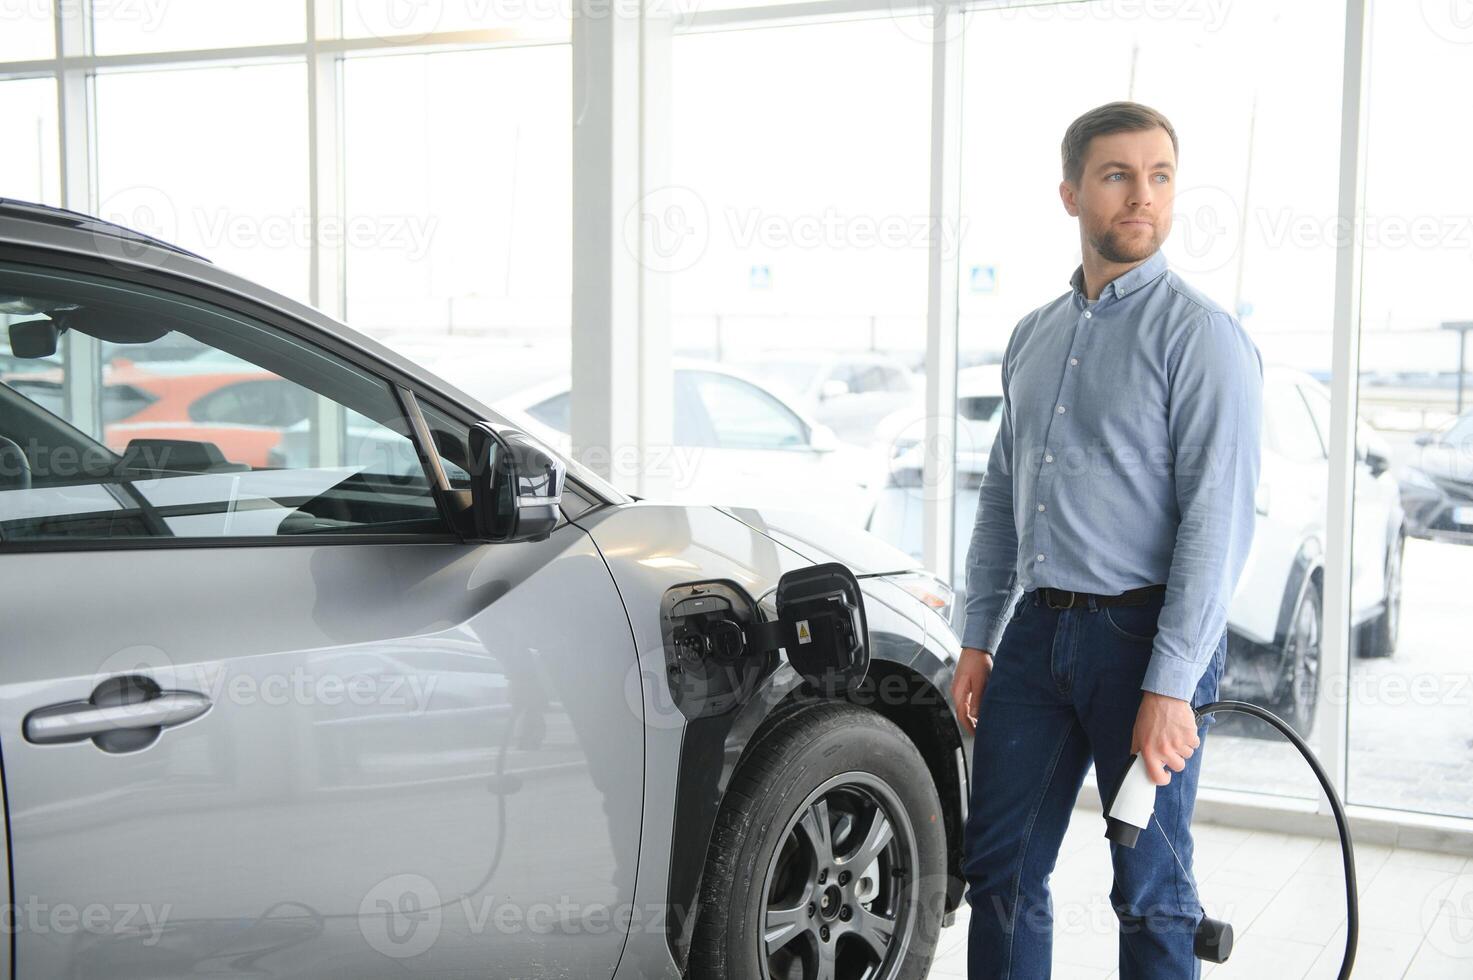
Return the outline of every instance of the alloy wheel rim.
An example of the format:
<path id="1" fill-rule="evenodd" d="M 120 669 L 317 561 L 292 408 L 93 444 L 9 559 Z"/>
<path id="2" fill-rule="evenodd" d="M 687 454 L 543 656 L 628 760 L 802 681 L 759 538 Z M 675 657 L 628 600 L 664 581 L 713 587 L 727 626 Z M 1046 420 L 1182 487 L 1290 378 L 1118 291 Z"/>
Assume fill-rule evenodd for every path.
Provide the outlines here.
<path id="1" fill-rule="evenodd" d="M 1318 611 L 1315 603 L 1311 601 L 1311 591 L 1306 588 L 1297 610 L 1290 639 L 1291 694 L 1299 719 L 1306 719 L 1317 701 L 1320 633 Z"/>
<path id="2" fill-rule="evenodd" d="M 833 777 L 812 791 L 789 820 L 763 879 L 759 951 L 763 980 L 892 980 L 902 963 L 915 920 L 917 845 L 913 827 L 892 788 L 871 773 L 851 772 Z"/>

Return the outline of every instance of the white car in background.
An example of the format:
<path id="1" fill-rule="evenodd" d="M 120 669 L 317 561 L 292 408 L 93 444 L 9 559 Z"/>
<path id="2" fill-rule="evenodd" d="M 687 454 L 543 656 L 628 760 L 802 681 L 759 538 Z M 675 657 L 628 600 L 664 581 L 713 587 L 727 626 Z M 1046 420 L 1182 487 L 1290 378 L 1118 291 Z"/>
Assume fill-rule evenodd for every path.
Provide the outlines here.
<path id="1" fill-rule="evenodd" d="M 667 475 L 668 500 L 679 503 L 709 503 L 823 513 L 835 521 L 861 528 L 868 520 L 877 487 L 883 483 L 883 468 L 872 453 L 840 441 L 829 428 L 746 373 L 714 362 L 674 358 L 673 445 L 655 449 L 638 463 L 642 471 Z M 443 359 L 430 347 L 416 352 L 424 365 L 505 414 L 562 453 L 570 453 L 569 421 L 571 381 L 564 361 L 562 371 L 544 381 L 507 394 L 485 390 L 501 367 L 462 358 Z"/>
<path id="2" fill-rule="evenodd" d="M 1323 613 L 1323 574 L 1327 519 L 1329 394 L 1323 385 L 1303 371 L 1271 366 L 1265 372 L 1261 474 L 1256 499 L 1257 522 L 1251 550 L 1229 609 L 1230 654 L 1223 683 L 1224 694 L 1265 704 L 1306 734 L 1311 730 L 1318 693 Z M 1393 655 L 1399 630 L 1402 570 L 1406 522 L 1386 442 L 1361 421 L 1357 436 L 1351 596 L 1353 649 L 1360 657 Z M 915 557 L 920 557 L 922 508 L 921 447 L 900 442 L 887 486 L 880 492 L 869 530 Z M 954 555 L 959 609 L 964 608 L 965 559 L 975 521 L 979 490 L 1001 413 L 999 376 L 997 380 L 999 401 L 988 424 L 961 427 L 970 436 L 958 452 Z"/>
<path id="3" fill-rule="evenodd" d="M 880 352 L 848 351 L 770 350 L 753 357 L 726 358 L 723 362 L 744 371 L 770 388 L 781 392 L 821 423 L 831 428 L 840 440 L 857 445 L 869 445 L 879 421 L 921 395 L 925 382 L 896 359 Z"/>

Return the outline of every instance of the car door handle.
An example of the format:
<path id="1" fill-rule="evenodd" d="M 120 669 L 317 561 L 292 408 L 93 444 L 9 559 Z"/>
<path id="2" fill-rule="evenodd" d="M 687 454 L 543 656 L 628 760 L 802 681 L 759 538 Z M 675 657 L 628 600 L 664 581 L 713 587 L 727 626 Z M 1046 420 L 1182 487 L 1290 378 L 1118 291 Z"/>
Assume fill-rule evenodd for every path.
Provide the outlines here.
<path id="1" fill-rule="evenodd" d="M 205 695 L 187 691 L 167 691 L 147 700 L 124 704 L 98 705 L 88 702 L 69 702 L 52 705 L 34 710 L 25 718 L 24 735 L 28 741 L 38 744 L 57 744 L 81 741 L 111 732 L 170 727 L 192 720 L 208 710 L 212 703 Z"/>

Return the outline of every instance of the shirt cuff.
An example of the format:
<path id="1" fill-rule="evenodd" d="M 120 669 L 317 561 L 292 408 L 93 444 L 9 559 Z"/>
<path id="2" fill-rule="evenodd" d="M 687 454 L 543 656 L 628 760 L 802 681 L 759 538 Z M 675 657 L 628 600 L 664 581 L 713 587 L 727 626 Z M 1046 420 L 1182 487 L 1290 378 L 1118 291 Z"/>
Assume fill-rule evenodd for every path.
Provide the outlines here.
<path id="1" fill-rule="evenodd" d="M 1157 652 L 1153 654 L 1140 689 L 1190 702 L 1207 666 Z"/>
<path id="2" fill-rule="evenodd" d="M 975 617 L 968 616 L 963 629 L 961 646 L 995 653 L 1010 621 L 1008 603 L 1004 607 L 998 617 Z"/>

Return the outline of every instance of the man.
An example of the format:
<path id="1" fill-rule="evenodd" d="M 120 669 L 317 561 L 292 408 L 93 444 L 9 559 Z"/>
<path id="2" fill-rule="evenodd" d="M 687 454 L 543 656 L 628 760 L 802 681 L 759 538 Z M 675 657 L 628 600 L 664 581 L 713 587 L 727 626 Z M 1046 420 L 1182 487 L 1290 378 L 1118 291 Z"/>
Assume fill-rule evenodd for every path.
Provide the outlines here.
<path id="1" fill-rule="evenodd" d="M 1008 340 L 1003 362 L 1004 415 L 988 461 L 968 558 L 966 617 L 953 691 L 962 726 L 975 734 L 971 796 L 963 865 L 971 910 L 969 969 L 970 980 L 1033 980 L 1051 975 L 1052 911 L 1047 882 L 1082 781 L 1092 761 L 1103 793 L 1111 792 L 1133 752 L 1143 754 L 1158 785 L 1154 817 L 1133 850 L 1111 844 L 1121 980 L 1199 977 L 1192 936 L 1202 913 L 1191 879 L 1191 820 L 1205 731 L 1197 726 L 1192 707 L 1215 699 L 1226 652 L 1226 614 L 1251 542 L 1259 464 L 1262 356 L 1236 319 L 1168 270 L 1160 249 L 1171 228 L 1177 157 L 1177 135 L 1164 115 L 1136 103 L 1115 101 L 1074 120 L 1063 139 L 1062 204 L 1079 222 L 1082 257 L 1071 291 L 1024 317 Z"/>

